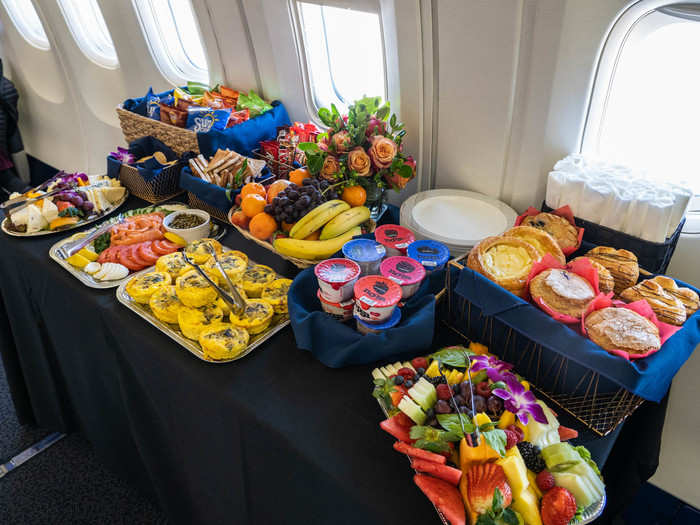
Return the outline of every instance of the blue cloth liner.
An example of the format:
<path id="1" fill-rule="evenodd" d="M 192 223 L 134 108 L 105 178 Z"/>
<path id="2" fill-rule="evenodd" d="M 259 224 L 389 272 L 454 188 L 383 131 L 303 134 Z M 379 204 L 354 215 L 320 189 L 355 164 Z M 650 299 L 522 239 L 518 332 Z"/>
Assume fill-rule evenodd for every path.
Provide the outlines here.
<path id="1" fill-rule="evenodd" d="M 168 161 L 177 160 L 178 157 L 176 153 L 162 142 L 154 137 L 147 136 L 133 141 L 129 145 L 129 152 L 137 159 L 152 155 L 157 151 L 162 152 Z M 142 178 L 147 182 L 154 180 L 163 171 L 164 166 L 152 158 L 135 165 Z M 121 167 L 121 162 L 111 156 L 107 156 L 107 175 L 117 178 Z M 188 152 L 179 157 L 183 160 L 188 160 L 194 153 Z"/>
<path id="2" fill-rule="evenodd" d="M 547 352 L 553 352 L 570 360 L 568 376 L 576 376 L 571 369 L 577 365 L 581 370 L 578 380 L 589 369 L 599 373 L 601 377 L 598 392 L 612 391 L 621 387 L 647 400 L 658 402 L 665 396 L 675 375 L 690 356 L 700 341 L 700 310 L 688 318 L 681 329 L 668 339 L 659 351 L 646 358 L 630 361 L 608 353 L 589 339 L 575 332 L 564 324 L 557 321 L 539 309 L 470 269 L 465 268 L 460 273 L 455 290 L 456 294 L 466 299 L 472 304 L 469 313 L 472 325 L 477 324 L 470 333 L 482 334 L 489 320 L 484 316 L 492 316 L 528 339 L 544 347 L 542 370 L 547 370 Z M 698 289 L 677 280 L 679 287 L 688 287 L 700 293 Z M 493 349 L 497 354 L 502 342 Z M 492 325 L 491 330 L 495 333 L 499 330 Z"/>
<path id="3" fill-rule="evenodd" d="M 218 149 L 231 149 L 243 155 L 253 157 L 252 151 L 257 148 L 260 141 L 275 139 L 277 135 L 277 128 L 281 126 L 289 126 L 291 122 L 285 107 L 279 100 L 271 102 L 273 109 L 237 125 L 221 130 L 212 130 L 207 133 L 197 133 L 198 145 L 201 153 L 207 157 L 213 156 Z M 147 116 L 147 109 L 146 96 L 137 98 L 128 99 L 123 102 L 123 108 L 143 116 Z M 173 93 L 173 89 L 154 95 L 161 98 Z"/>
<path id="4" fill-rule="evenodd" d="M 235 190 L 230 190 L 230 201 L 227 195 L 227 190 L 219 186 L 207 182 L 200 178 L 193 175 L 189 166 L 184 166 L 180 173 L 180 187 L 185 190 L 191 192 L 206 203 L 226 213 L 234 204 L 235 196 L 240 193 L 240 188 Z M 262 171 L 259 177 L 255 178 L 255 182 L 263 183 L 274 176 L 266 166 Z"/>

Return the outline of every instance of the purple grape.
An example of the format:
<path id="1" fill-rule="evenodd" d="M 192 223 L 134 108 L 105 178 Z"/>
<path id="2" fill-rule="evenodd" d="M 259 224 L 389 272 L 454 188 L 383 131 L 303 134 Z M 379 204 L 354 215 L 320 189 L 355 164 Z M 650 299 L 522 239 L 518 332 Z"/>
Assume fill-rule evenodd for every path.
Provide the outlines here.
<path id="1" fill-rule="evenodd" d="M 487 411 L 487 404 L 486 399 L 482 396 L 476 394 L 473 396 L 474 400 L 474 410 L 476 413 L 485 412 Z"/>
<path id="2" fill-rule="evenodd" d="M 75 206 L 79 208 L 81 207 L 84 201 L 83 200 L 80 196 L 76 195 L 70 198 L 70 202 Z"/>
<path id="3" fill-rule="evenodd" d="M 503 401 L 496 396 L 492 395 L 487 400 L 487 407 L 490 412 L 498 416 L 502 413 L 503 409 Z"/>
<path id="4" fill-rule="evenodd" d="M 451 413 L 452 409 L 451 408 L 447 402 L 443 400 L 438 400 L 435 405 L 435 412 L 440 414 L 444 414 Z"/>
<path id="5" fill-rule="evenodd" d="M 88 212 L 92 211 L 94 207 L 93 203 L 87 200 L 85 200 L 82 204 L 82 209 L 87 212 Z"/>

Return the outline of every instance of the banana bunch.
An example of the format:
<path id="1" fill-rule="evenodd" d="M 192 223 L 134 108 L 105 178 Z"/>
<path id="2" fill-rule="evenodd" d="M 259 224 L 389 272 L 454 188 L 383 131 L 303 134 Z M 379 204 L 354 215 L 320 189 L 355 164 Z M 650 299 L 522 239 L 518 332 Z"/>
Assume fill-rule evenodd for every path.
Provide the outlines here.
<path id="1" fill-rule="evenodd" d="M 348 203 L 341 200 L 331 200 L 313 209 L 298 221 L 289 232 L 289 238 L 278 238 L 273 243 L 275 250 L 284 255 L 311 260 L 325 259 L 341 249 L 344 243 L 361 233 L 360 225 L 369 219 L 370 211 L 366 206 L 360 206 L 351 208 Z M 305 240 L 306 237 L 320 230 L 319 240 Z"/>

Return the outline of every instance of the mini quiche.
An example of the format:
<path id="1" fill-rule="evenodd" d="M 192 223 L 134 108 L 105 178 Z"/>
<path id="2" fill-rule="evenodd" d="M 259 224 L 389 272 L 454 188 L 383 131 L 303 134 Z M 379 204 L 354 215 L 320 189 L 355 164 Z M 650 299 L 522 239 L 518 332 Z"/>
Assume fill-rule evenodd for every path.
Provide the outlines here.
<path id="1" fill-rule="evenodd" d="M 169 273 L 174 281 L 178 276 L 191 270 L 193 268 L 185 262 L 181 252 L 180 251 L 158 257 L 155 267 L 156 271 L 165 272 Z"/>
<path id="2" fill-rule="evenodd" d="M 242 278 L 243 287 L 248 297 L 251 297 L 255 298 L 260 297 L 263 287 L 276 279 L 276 273 L 270 267 L 262 265 L 256 265 L 244 271 Z"/>
<path id="3" fill-rule="evenodd" d="M 230 251 L 216 256 L 221 267 L 231 281 L 235 283 L 240 280 L 247 267 L 247 256 L 245 260 L 235 253 Z M 217 266 L 216 261 L 212 256 L 205 264 L 204 268 L 213 271 L 219 278 L 219 282 L 225 283 L 225 280 Z"/>
<path id="4" fill-rule="evenodd" d="M 178 313 L 183 304 L 176 295 L 175 286 L 167 286 L 156 291 L 151 297 L 149 301 L 149 305 L 153 314 L 162 322 L 174 324 L 178 323 Z"/>
<path id="5" fill-rule="evenodd" d="M 165 272 L 154 271 L 148 273 L 142 274 L 131 279 L 126 286 L 126 290 L 129 295 L 135 302 L 143 304 L 148 304 L 151 297 L 155 292 L 170 285 L 172 281 L 170 274 Z"/>
<path id="6" fill-rule="evenodd" d="M 218 295 L 216 291 L 196 270 L 192 270 L 178 277 L 175 284 L 177 296 L 184 305 L 191 307 L 199 307 L 216 302 Z M 214 275 L 210 275 L 213 281 L 219 283 Z"/>
<path id="7" fill-rule="evenodd" d="M 216 304 L 209 304 L 205 306 L 197 308 L 193 308 L 185 306 L 181 307 L 178 313 L 178 324 L 183 335 L 189 339 L 198 340 L 200 335 L 203 330 L 217 326 L 221 324 L 223 319 L 223 312 Z"/>
<path id="8" fill-rule="evenodd" d="M 226 255 L 230 255 L 239 257 L 239 258 L 244 260 L 247 268 L 249 263 L 249 259 L 247 255 L 244 253 L 240 251 L 236 250 L 231 250 L 223 253 L 224 257 Z"/>
<path id="9" fill-rule="evenodd" d="M 209 238 L 201 238 L 203 239 L 196 240 L 188 244 L 184 249 L 185 252 L 190 259 L 197 264 L 203 264 L 212 256 L 209 250 L 209 246 L 213 247 L 217 254 L 217 255 L 222 253 L 222 246 L 217 240 Z"/>
<path id="10" fill-rule="evenodd" d="M 275 313 L 282 314 L 286 314 L 288 311 L 287 302 L 287 295 L 292 282 L 290 279 L 277 279 L 263 287 L 261 294 L 261 299 L 265 300 L 271 304 Z"/>
<path id="11" fill-rule="evenodd" d="M 269 326 L 274 313 L 273 307 L 267 301 L 258 299 L 248 300 L 243 312 L 239 316 L 232 312 L 230 316 L 231 323 L 235 326 L 246 329 L 250 335 L 261 333 Z"/>
<path id="12" fill-rule="evenodd" d="M 199 336 L 199 343 L 207 359 L 216 360 L 230 359 L 237 356 L 247 348 L 249 338 L 249 334 L 245 329 L 225 323 L 202 330 Z"/>
<path id="13" fill-rule="evenodd" d="M 224 312 L 224 315 L 229 315 L 231 310 L 228 304 L 220 297 L 216 300 L 216 304 L 220 306 Z M 248 298 L 240 282 L 234 283 L 234 284 L 234 285 L 244 301 Z M 224 285 L 224 289 L 230 292 L 230 291 L 225 283 Z"/>

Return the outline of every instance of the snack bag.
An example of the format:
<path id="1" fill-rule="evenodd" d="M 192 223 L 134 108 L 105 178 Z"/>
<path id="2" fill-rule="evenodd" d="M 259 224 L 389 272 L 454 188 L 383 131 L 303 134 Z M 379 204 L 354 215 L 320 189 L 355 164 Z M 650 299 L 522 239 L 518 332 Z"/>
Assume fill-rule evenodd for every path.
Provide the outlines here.
<path id="1" fill-rule="evenodd" d="M 185 127 L 199 133 L 207 133 L 213 130 L 224 130 L 231 114 L 231 109 L 214 109 L 206 107 L 192 106 L 188 108 L 187 123 Z"/>
<path id="2" fill-rule="evenodd" d="M 160 120 L 160 105 L 161 101 L 159 97 L 153 93 L 152 87 L 149 87 L 148 93 L 145 98 L 146 100 L 146 116 L 151 119 Z"/>
<path id="3" fill-rule="evenodd" d="M 232 111 L 230 115 L 229 120 L 226 127 L 231 127 L 235 125 L 243 122 L 249 120 L 249 116 L 250 114 L 248 109 L 237 111 Z"/>

